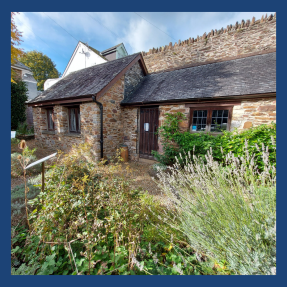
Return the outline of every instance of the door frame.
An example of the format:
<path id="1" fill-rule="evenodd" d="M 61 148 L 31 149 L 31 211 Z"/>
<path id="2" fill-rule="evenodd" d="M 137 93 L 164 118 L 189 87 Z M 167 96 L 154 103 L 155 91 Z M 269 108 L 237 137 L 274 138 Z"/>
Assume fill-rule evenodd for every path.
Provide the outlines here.
<path id="1" fill-rule="evenodd" d="M 153 134 L 158 130 L 159 124 L 159 113 L 160 113 L 158 104 L 157 106 L 140 107 L 139 110 L 139 146 L 138 150 L 140 159 L 141 158 L 149 159 L 151 160 L 155 160 L 154 156 L 150 154 L 152 150 L 156 150 L 157 151 L 159 147 L 158 144 L 158 135 Z M 144 122 L 150 122 L 152 119 L 154 123 L 153 127 L 150 123 L 150 126 L 147 139 L 142 135 L 146 135 L 144 131 L 143 130 L 144 119 L 142 118 L 144 110 L 153 109 L 157 111 L 155 114 L 153 119 L 148 118 L 150 119 L 149 120 Z M 152 149 L 150 136 L 153 133 L 152 144 L 154 148 L 155 149 Z M 145 147 L 144 146 L 145 144 L 149 145 Z"/>

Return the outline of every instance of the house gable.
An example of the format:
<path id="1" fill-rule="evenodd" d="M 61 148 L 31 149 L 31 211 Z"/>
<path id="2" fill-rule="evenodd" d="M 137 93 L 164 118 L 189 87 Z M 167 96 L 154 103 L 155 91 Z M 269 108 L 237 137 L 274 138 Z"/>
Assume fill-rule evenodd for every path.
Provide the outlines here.
<path id="1" fill-rule="evenodd" d="M 69 61 L 63 74 L 62 78 L 66 76 L 75 71 L 93 66 L 99 64 L 107 62 L 107 60 L 100 53 L 100 52 L 84 43 L 80 41 L 79 41 Z"/>

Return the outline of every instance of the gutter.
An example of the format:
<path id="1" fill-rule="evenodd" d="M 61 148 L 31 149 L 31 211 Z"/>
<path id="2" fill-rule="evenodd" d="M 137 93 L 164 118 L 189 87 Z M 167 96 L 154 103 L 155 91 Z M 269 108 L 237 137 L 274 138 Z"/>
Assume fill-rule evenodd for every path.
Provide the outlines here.
<path id="1" fill-rule="evenodd" d="M 94 102 L 99 106 L 100 110 L 100 114 L 101 128 L 100 139 L 101 155 L 101 160 L 103 157 L 103 107 L 102 103 L 101 103 L 96 100 L 96 96 L 92 96 L 92 98 L 93 102 Z"/>

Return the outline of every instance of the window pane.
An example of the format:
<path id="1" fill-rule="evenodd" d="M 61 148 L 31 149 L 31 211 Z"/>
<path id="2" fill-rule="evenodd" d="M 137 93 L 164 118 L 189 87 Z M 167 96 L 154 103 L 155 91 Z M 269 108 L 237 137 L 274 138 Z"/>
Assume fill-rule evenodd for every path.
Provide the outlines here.
<path id="1" fill-rule="evenodd" d="M 70 111 L 70 131 L 74 131 L 75 133 L 76 129 L 76 123 L 75 110 L 73 107 Z"/>
<path id="2" fill-rule="evenodd" d="M 218 132 L 222 131 L 227 129 L 228 111 L 229 110 L 214 110 L 212 114 L 211 127 L 211 131 Z"/>
<path id="3" fill-rule="evenodd" d="M 53 129 L 54 128 L 53 117 L 53 110 L 49 109 L 48 112 L 48 127 L 49 129 Z"/>
<path id="4" fill-rule="evenodd" d="M 193 117 L 191 129 L 193 131 L 204 131 L 206 128 L 207 110 L 198 110 L 193 112 Z"/>

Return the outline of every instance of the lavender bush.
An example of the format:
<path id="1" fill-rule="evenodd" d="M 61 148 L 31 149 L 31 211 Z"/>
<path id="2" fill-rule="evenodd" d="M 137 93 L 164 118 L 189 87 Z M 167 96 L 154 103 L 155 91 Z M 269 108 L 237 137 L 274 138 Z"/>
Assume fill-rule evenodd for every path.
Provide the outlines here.
<path id="1" fill-rule="evenodd" d="M 183 168 L 179 161 L 171 167 L 168 173 L 159 170 L 160 177 L 159 184 L 165 196 L 167 206 L 174 216 L 166 215 L 163 221 L 177 229 L 187 236 L 190 244 L 196 251 L 217 261 L 224 260 L 228 263 L 228 268 L 232 269 L 236 274 L 276 274 L 276 172 L 275 167 L 270 165 L 268 147 L 262 145 L 260 151 L 264 165 L 264 171 L 259 173 L 255 163 L 254 155 L 249 155 L 247 142 L 245 142 L 245 155 L 240 158 L 235 157 L 232 153 L 228 153 L 225 158 L 225 165 L 215 161 L 210 150 L 206 156 L 206 163 L 201 159 L 189 153 L 185 158 L 181 156 L 181 161 L 186 160 Z"/>

